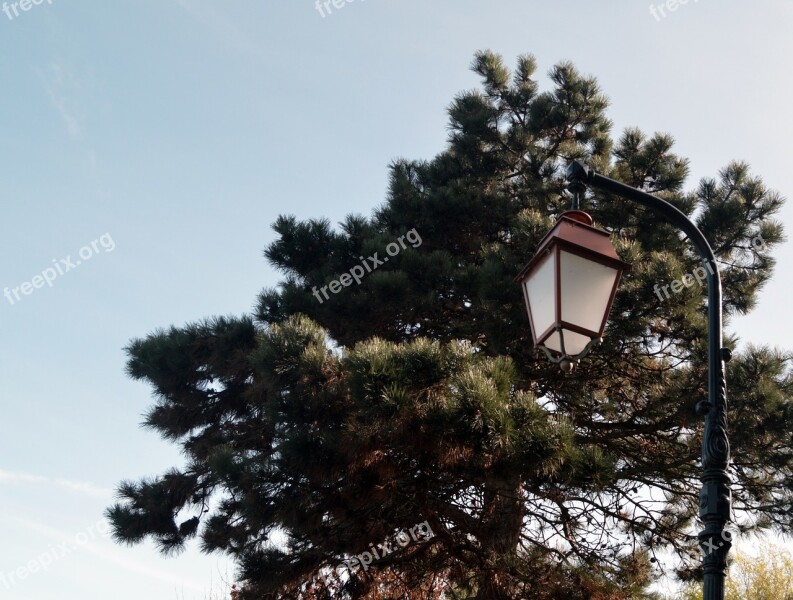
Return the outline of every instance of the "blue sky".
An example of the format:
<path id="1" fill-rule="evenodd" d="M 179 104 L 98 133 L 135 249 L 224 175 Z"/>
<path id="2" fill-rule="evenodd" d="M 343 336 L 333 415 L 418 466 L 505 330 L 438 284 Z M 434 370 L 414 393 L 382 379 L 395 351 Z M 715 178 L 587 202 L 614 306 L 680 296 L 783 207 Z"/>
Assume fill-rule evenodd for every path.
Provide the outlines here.
<path id="1" fill-rule="evenodd" d="M 233 569 L 223 557 L 204 557 L 193 547 L 175 559 L 162 559 L 151 545 L 118 547 L 101 534 L 101 516 L 119 479 L 154 475 L 181 461 L 177 450 L 137 425 L 152 399 L 148 388 L 125 377 L 124 345 L 158 327 L 251 310 L 258 290 L 279 280 L 262 256 L 278 213 L 339 220 L 349 213 L 368 213 L 384 199 L 389 162 L 398 157 L 429 159 L 444 148 L 447 132 L 446 108 L 456 93 L 479 84 L 468 67 L 476 49 L 491 48 L 512 64 L 519 53 L 534 53 L 543 75 L 559 60 L 572 60 L 581 71 L 595 75 L 610 98 L 616 136 L 628 125 L 675 135 L 678 153 L 691 158 L 690 188 L 734 159 L 746 159 L 769 186 L 789 195 L 793 189 L 790 63 L 793 56 L 793 2 L 780 0 L 751 4 L 730 0 L 693 0 L 654 18 L 648 2 L 409 0 L 354 0 L 321 15 L 312 0 L 112 0 L 46 0 L 0 14 L 0 79 L 4 88 L 0 115 L 0 288 L 20 291 L 0 302 L 0 597 L 15 600 L 114 598 L 204 599 Z M 778 269 L 754 313 L 731 325 L 744 341 L 791 347 L 787 318 L 792 251 L 788 243 L 777 252 Z M 41 568 L 9 582 L 8 575 L 31 562 Z M 790 206 L 779 217 L 790 223 Z"/>

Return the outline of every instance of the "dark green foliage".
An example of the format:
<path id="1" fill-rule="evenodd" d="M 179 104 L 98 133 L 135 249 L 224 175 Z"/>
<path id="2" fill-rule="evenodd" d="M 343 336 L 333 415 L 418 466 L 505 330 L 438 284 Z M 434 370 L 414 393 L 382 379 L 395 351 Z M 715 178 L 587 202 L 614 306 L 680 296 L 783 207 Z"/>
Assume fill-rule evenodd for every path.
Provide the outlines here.
<path id="1" fill-rule="evenodd" d="M 773 269 L 770 249 L 782 239 L 782 226 L 773 219 L 783 200 L 738 162 L 686 193 L 687 160 L 673 154 L 671 136 L 628 130 L 613 144 L 605 99 L 596 82 L 564 62 L 551 71 L 553 90 L 541 93 L 534 78 L 535 59 L 521 56 L 513 74 L 494 53 L 480 52 L 472 66 L 483 78 L 483 89 L 460 94 L 450 105 L 449 148 L 431 161 L 397 161 L 392 165 L 388 201 L 369 218 L 351 216 L 335 231 L 327 221 L 280 217 L 274 227 L 280 238 L 266 250 L 267 259 L 286 276 L 279 288 L 262 291 L 254 317 L 225 318 L 153 334 L 130 345 L 129 374 L 153 384 L 158 400 L 144 423 L 184 448 L 188 464 L 159 478 L 120 486 L 120 503 L 109 510 L 118 539 L 132 544 L 150 535 L 168 552 L 199 535 L 204 551 L 225 551 L 238 559 L 248 598 L 472 598 L 609 599 L 651 597 L 643 591 L 656 575 L 648 560 L 664 547 L 679 553 L 681 576 L 692 574 L 701 422 L 692 409 L 705 393 L 705 292 L 697 284 L 665 299 L 654 291 L 698 267 L 696 256 L 675 229 L 637 207 L 599 192 L 584 201 L 597 225 L 612 231 L 619 255 L 633 266 L 618 291 L 604 343 L 567 377 L 533 350 L 520 290 L 513 280 L 567 204 L 563 171 L 568 160 L 584 159 L 606 174 L 660 195 L 697 220 L 714 248 L 723 270 L 726 317 L 750 310 Z M 729 364 L 736 514 L 744 527 L 790 527 L 792 472 L 789 355 L 750 346 Z M 346 559 L 426 520 L 435 535 L 399 549 L 329 589 L 320 576 Z M 319 303 L 315 292 L 412 230 L 415 240 L 355 283 Z"/>

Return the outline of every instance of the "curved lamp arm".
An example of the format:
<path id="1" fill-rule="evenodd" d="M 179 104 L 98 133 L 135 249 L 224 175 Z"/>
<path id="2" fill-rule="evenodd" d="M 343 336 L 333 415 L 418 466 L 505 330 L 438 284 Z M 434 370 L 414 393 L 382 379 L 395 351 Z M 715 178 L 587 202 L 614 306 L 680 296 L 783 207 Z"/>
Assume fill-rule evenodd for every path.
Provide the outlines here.
<path id="1" fill-rule="evenodd" d="M 731 357 L 729 349 L 722 347 L 722 295 L 720 275 L 712 249 L 703 234 L 687 216 L 671 204 L 655 196 L 602 175 L 583 163 L 574 160 L 567 168 L 567 178 L 574 196 L 574 204 L 578 203 L 580 194 L 589 186 L 618 195 L 623 198 L 634 201 L 658 213 L 685 233 L 701 255 L 706 271 L 708 298 L 708 401 L 698 405 L 698 413 L 707 415 L 702 445 L 702 462 L 703 470 L 699 514 L 706 528 L 698 535 L 703 554 L 704 586 L 703 600 L 723 600 L 726 571 L 726 558 L 731 545 L 729 532 L 724 529 L 731 516 L 731 502 L 730 479 L 727 470 L 730 458 L 730 448 L 727 434 L 725 364 Z"/>

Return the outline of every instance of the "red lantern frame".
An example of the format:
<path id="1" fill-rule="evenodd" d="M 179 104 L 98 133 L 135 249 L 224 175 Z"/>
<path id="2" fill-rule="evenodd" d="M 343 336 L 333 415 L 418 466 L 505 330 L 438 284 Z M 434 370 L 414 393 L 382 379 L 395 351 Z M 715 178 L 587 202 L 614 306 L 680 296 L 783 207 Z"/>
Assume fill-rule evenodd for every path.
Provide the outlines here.
<path id="1" fill-rule="evenodd" d="M 611 242 L 609 233 L 592 226 L 592 218 L 584 211 L 572 210 L 563 213 L 553 228 L 542 240 L 534 257 L 521 271 L 516 279 L 521 285 L 535 345 L 542 348 L 553 362 L 560 362 L 566 359 L 572 364 L 586 354 L 594 343 L 599 342 L 604 330 L 622 274 L 631 266 L 620 260 Z M 562 319 L 561 258 L 562 251 L 616 270 L 616 275 L 599 326 L 596 330 L 586 328 Z M 553 322 L 543 331 L 537 331 L 526 284 L 532 276 L 547 260 L 555 260 L 553 278 L 554 293 Z M 564 330 L 591 338 L 590 342 L 583 351 L 574 356 L 568 356 L 564 350 Z M 543 345 L 555 332 L 559 332 L 561 352 Z"/>

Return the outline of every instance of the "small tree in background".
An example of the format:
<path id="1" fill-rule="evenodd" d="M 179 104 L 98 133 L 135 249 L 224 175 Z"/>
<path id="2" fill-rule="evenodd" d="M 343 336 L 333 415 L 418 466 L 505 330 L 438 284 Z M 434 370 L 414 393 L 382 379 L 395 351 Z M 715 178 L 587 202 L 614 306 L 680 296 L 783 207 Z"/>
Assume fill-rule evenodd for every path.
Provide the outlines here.
<path id="1" fill-rule="evenodd" d="M 793 557 L 786 548 L 772 544 L 762 544 L 759 554 L 749 554 L 739 551 L 734 553 L 729 570 L 725 588 L 725 600 L 793 600 Z M 701 586 L 690 583 L 683 588 L 680 594 L 675 596 L 675 600 L 702 600 Z"/>
<path id="2" fill-rule="evenodd" d="M 519 286 L 512 281 L 568 203 L 563 175 L 568 160 L 585 160 L 606 174 L 664 198 L 697 220 L 723 268 L 726 318 L 749 311 L 772 271 L 771 248 L 782 239 L 782 228 L 773 218 L 783 201 L 742 163 L 732 163 L 690 191 L 683 190 L 689 162 L 673 153 L 671 136 L 630 129 L 613 141 L 606 100 L 596 82 L 565 62 L 551 69 L 551 90 L 540 92 L 532 56 L 520 57 L 512 74 L 497 54 L 480 52 L 472 67 L 482 78 L 482 89 L 460 94 L 451 104 L 449 148 L 430 161 L 399 160 L 392 165 L 388 200 L 369 218 L 351 215 L 334 231 L 327 221 L 280 217 L 273 226 L 278 236 L 264 254 L 285 275 L 280 287 L 262 292 L 253 316 L 217 318 L 157 332 L 129 344 L 129 375 L 152 384 L 157 400 L 144 424 L 183 448 L 187 464 L 158 477 L 119 485 L 120 502 L 108 510 L 118 540 L 133 544 L 150 536 L 168 554 L 198 535 L 203 552 L 225 552 L 238 560 L 245 598 L 338 598 L 613 599 L 642 598 L 654 574 L 651 558 L 663 548 L 677 552 L 680 577 L 697 577 L 699 560 L 695 545 L 701 422 L 693 408 L 706 393 L 705 290 L 696 285 L 664 299 L 654 289 L 695 270 L 699 260 L 673 227 L 623 200 L 596 192 L 584 204 L 599 226 L 612 230 L 620 257 L 634 266 L 618 290 L 605 342 L 567 377 L 534 350 Z M 752 513 L 739 527 L 788 529 L 793 512 L 789 354 L 749 346 L 729 363 L 735 514 Z M 391 550 L 363 565 L 383 540 L 426 520 L 434 536 Z M 326 298 L 316 293 L 358 265 L 367 265 L 366 274 Z M 422 240 L 391 253 L 385 248 L 410 232 Z M 346 560 L 353 563 L 338 579 L 328 575 Z"/>

